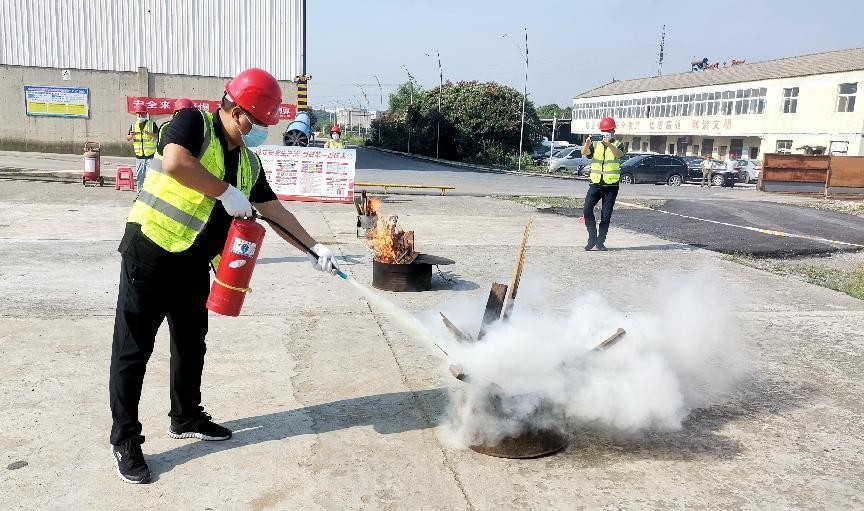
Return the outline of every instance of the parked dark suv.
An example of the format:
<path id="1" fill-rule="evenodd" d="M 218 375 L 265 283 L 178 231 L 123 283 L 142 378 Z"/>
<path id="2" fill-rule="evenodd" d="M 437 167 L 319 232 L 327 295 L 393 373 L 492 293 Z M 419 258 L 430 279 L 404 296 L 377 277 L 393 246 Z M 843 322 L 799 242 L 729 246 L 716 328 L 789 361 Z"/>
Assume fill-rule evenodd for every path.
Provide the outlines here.
<path id="1" fill-rule="evenodd" d="M 682 158 L 670 155 L 652 154 L 635 156 L 622 163 L 620 182 L 626 184 L 644 183 L 665 184 L 672 186 L 680 186 L 688 175 L 687 165 Z"/>
<path id="2" fill-rule="evenodd" d="M 730 170 L 724 162 L 717 160 L 711 160 L 713 165 L 711 176 L 711 181 L 714 186 L 725 186 L 732 187 L 740 179 L 736 168 Z M 692 181 L 701 182 L 702 178 L 702 173 L 701 164 L 706 158 L 699 156 L 685 156 L 681 158 L 686 162 L 688 169 L 688 180 Z"/>

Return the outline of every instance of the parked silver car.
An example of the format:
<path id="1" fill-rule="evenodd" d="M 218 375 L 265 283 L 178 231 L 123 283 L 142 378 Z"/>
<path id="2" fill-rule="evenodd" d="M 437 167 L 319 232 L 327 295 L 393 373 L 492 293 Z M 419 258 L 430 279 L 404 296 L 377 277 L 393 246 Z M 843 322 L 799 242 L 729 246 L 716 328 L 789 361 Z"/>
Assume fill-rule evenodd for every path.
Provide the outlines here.
<path id="1" fill-rule="evenodd" d="M 587 164 L 590 164 L 590 159 L 581 156 L 581 146 L 573 146 L 555 154 L 548 165 L 551 170 L 562 171 L 568 171 L 573 174 L 579 174 L 580 169 Z"/>

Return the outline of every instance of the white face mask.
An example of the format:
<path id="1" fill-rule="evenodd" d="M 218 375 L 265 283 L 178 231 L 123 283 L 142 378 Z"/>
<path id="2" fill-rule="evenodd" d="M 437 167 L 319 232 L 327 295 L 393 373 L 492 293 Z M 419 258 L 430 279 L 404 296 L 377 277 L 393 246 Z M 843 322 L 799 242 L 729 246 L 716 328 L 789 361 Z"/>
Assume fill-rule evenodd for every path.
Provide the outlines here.
<path id="1" fill-rule="evenodd" d="M 146 116 L 138 116 L 137 119 L 139 123 L 143 123 L 146 122 L 147 118 Z"/>
<path id="2" fill-rule="evenodd" d="M 340 138 L 340 134 L 338 133 L 333 133 L 332 135 L 331 133 L 331 138 L 334 140 L 338 141 Z"/>

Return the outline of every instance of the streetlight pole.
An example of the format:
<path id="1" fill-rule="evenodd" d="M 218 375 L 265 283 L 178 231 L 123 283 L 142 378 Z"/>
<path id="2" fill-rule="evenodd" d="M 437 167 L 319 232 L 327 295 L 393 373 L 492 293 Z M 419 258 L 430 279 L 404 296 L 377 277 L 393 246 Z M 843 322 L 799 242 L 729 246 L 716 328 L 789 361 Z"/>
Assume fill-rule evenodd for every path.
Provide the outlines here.
<path id="1" fill-rule="evenodd" d="M 402 66 L 405 70 L 409 78 L 410 92 L 410 106 L 406 113 L 406 125 L 408 134 L 407 147 L 407 152 L 411 154 L 410 144 L 411 140 L 411 128 L 409 114 L 410 114 L 410 110 L 413 106 L 413 101 L 414 79 L 407 67 L 403 64 Z"/>
<path id="2" fill-rule="evenodd" d="M 439 71 L 439 81 L 438 104 L 437 132 L 436 139 L 436 159 L 440 159 L 440 128 L 441 110 L 441 106 L 443 87 L 443 71 L 440 56 L 440 51 L 436 51 Z M 431 54 L 427 53 L 425 55 L 431 58 Z"/>
<path id="3" fill-rule="evenodd" d="M 527 96 L 528 70 L 528 42 L 527 27 L 524 28 L 525 36 L 525 79 L 523 91 L 522 112 L 521 117 L 520 138 L 519 149 L 518 170 L 521 171 L 521 167 L 523 151 L 524 125 L 525 125 L 525 112 Z"/>
<path id="4" fill-rule="evenodd" d="M 376 79 L 379 89 L 380 96 L 379 99 L 379 107 L 382 112 L 384 110 L 383 99 L 383 89 L 379 78 L 377 75 L 373 75 Z M 380 118 L 379 117 L 378 136 L 379 147 L 383 146 L 382 145 L 381 140 L 381 136 L 382 126 Z"/>

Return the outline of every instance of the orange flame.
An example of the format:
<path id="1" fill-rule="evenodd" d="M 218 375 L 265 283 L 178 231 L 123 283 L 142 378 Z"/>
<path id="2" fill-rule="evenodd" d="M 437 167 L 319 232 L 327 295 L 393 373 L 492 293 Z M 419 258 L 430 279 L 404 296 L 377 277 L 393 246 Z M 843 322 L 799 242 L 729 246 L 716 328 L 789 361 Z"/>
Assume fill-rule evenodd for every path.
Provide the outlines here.
<path id="1" fill-rule="evenodd" d="M 366 237 L 365 244 L 373 254 L 376 261 L 391 264 L 398 263 L 403 256 L 414 254 L 412 232 L 407 235 L 398 224 L 398 215 L 379 215 L 375 226 L 369 230 Z"/>
<path id="2" fill-rule="evenodd" d="M 381 204 L 382 204 L 382 200 L 378 198 L 373 198 L 368 200 L 368 207 L 367 214 L 371 216 L 376 216 L 380 210 Z"/>

